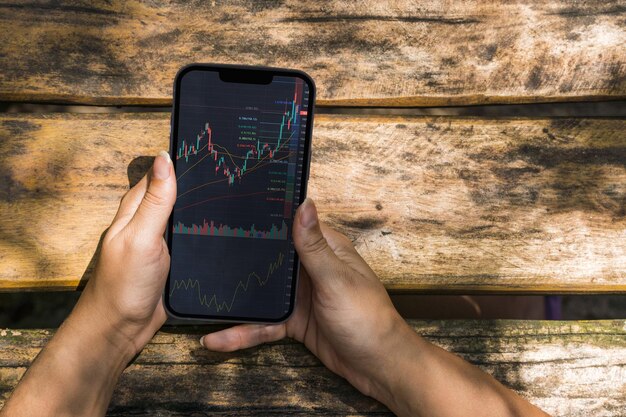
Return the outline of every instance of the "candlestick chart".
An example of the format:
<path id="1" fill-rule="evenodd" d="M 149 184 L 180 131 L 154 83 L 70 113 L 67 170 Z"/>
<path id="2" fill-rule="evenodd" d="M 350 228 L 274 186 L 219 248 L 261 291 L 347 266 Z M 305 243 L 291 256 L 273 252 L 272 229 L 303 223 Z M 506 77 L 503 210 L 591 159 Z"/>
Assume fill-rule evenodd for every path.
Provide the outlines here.
<path id="1" fill-rule="evenodd" d="M 291 227 L 300 192 L 309 98 L 308 85 L 296 77 L 275 77 L 269 85 L 223 83 L 208 72 L 180 86 L 188 94 L 181 94 L 176 135 L 172 151 L 177 180 L 177 197 L 170 225 L 172 258 L 169 286 L 170 303 L 185 314 L 213 314 L 240 317 L 277 317 L 284 313 L 289 304 L 295 252 L 291 238 Z"/>
<path id="2" fill-rule="evenodd" d="M 292 212 L 295 180 L 299 156 L 298 151 L 299 140 L 302 133 L 302 119 L 307 117 L 306 105 L 303 109 L 303 83 L 295 81 L 289 98 L 275 98 L 269 106 L 247 106 L 204 113 L 204 121 L 194 134 L 186 133 L 179 138 L 175 154 L 178 188 L 178 195 L 175 214 L 186 219 L 173 227 L 172 232 L 176 234 L 197 232 L 207 220 L 202 214 L 207 206 L 226 215 L 230 221 L 237 217 L 244 223 L 238 226 L 214 220 L 229 230 L 239 229 L 251 231 L 253 218 L 258 218 L 258 213 L 266 213 L 267 223 L 255 225 L 258 230 L 271 230 L 275 225 L 276 218 L 291 218 Z M 252 233 L 208 233 L 208 236 L 255 237 L 266 237 L 266 234 Z M 242 206 L 255 207 L 256 215 L 250 216 L 250 209 L 241 210 Z M 286 233 L 279 233 L 281 237 L 286 238 Z M 232 202 L 239 199 L 244 201 Z"/>

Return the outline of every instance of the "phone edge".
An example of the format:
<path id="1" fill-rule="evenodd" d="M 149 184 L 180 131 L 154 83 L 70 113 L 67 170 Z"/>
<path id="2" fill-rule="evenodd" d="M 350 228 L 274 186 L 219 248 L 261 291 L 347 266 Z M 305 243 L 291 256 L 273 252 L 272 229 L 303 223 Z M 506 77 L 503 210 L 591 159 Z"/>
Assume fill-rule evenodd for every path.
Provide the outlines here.
<path id="1" fill-rule="evenodd" d="M 298 206 L 303 202 L 307 195 L 312 152 L 314 113 L 317 88 L 313 78 L 303 70 L 277 67 L 245 65 L 212 63 L 189 63 L 180 68 L 175 75 L 173 83 L 173 93 L 172 108 L 170 116 L 170 129 L 169 154 L 171 159 L 174 155 L 173 143 L 174 123 L 176 108 L 177 87 L 179 80 L 186 72 L 195 67 L 214 68 L 224 68 L 258 70 L 275 71 L 300 75 L 309 85 L 309 113 L 307 117 L 307 130 L 310 134 L 307 160 L 303 167 L 303 177 L 305 177 Z M 164 309 L 168 318 L 189 322 L 208 324 L 218 324 L 222 323 L 233 324 L 281 324 L 286 322 L 293 314 L 296 308 L 297 298 L 297 292 L 300 280 L 300 273 L 301 265 L 297 251 L 294 260 L 296 264 L 295 284 L 292 293 L 292 300 L 288 312 L 277 320 L 268 320 L 214 319 L 180 316 L 173 311 L 166 301 L 165 293 L 169 284 L 171 265 L 167 276 L 165 286 L 161 298 Z M 171 213 L 168 222 L 164 237 L 168 248 L 168 252 L 171 257 L 170 230 L 173 219 L 173 213 Z"/>

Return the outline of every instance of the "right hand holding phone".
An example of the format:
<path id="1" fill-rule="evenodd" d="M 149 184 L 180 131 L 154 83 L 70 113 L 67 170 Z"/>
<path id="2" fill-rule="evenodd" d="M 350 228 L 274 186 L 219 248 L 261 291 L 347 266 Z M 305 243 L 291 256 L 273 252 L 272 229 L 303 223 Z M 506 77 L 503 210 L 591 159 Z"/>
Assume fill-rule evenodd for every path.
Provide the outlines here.
<path id="1" fill-rule="evenodd" d="M 406 339 L 417 336 L 398 314 L 380 280 L 357 252 L 349 239 L 344 235 L 320 223 L 313 200 L 307 198 L 298 209 L 294 221 L 293 238 L 302 266 L 295 310 L 286 323 L 267 325 L 249 324 L 239 325 L 204 336 L 201 341 L 206 348 L 216 351 L 233 351 L 281 339 L 287 336 L 300 341 L 330 369 L 345 378 L 364 394 L 373 396 L 386 385 L 394 364 L 405 349 Z"/>

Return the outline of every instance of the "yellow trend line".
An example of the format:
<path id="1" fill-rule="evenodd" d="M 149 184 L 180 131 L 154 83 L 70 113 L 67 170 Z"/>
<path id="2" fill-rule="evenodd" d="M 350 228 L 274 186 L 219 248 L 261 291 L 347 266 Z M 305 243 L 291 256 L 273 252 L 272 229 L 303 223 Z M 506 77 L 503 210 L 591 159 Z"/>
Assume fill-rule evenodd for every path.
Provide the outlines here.
<path id="1" fill-rule="evenodd" d="M 185 193 L 178 194 L 177 198 L 180 198 L 189 193 L 193 191 L 207 186 L 216 183 L 228 181 L 228 177 L 216 180 L 213 180 L 190 189 L 184 192 Z M 254 171 L 259 168 L 270 164 L 270 162 L 264 163 L 259 162 L 259 163 L 255 165 L 242 174 L 242 177 Z M 289 157 L 292 152 L 289 153 L 289 154 L 280 158 L 275 159 L 272 161 L 279 161 Z"/>
<path id="2" fill-rule="evenodd" d="M 209 156 L 211 154 L 206 154 L 206 155 L 199 159 L 195 164 L 190 167 L 185 171 L 181 174 L 177 176 L 177 181 L 188 172 L 197 165 L 203 160 Z"/>
<path id="3" fill-rule="evenodd" d="M 268 282 L 269 278 L 282 264 L 285 256 L 280 252 L 276 261 L 270 263 L 267 272 L 266 277 L 263 279 L 255 272 L 250 273 L 245 281 L 245 284 L 241 279 L 237 285 L 230 303 L 223 301 L 222 303 L 218 303 L 216 294 L 213 294 L 209 299 L 206 294 L 202 294 L 200 286 L 200 281 L 191 279 L 183 280 L 174 280 L 173 287 L 170 293 L 170 298 L 174 293 L 175 291 L 183 288 L 186 290 L 193 289 L 197 289 L 198 300 L 200 304 L 210 309 L 214 303 L 217 313 L 225 309 L 230 312 L 235 301 L 238 292 L 240 288 L 244 291 L 247 291 L 252 277 L 255 277 L 260 287 L 264 286 Z"/>
<path id="4" fill-rule="evenodd" d="M 230 157 L 231 161 L 237 168 L 242 169 L 232 160 L 233 156 L 237 158 L 246 159 L 243 157 L 235 156 L 230 153 L 227 148 L 225 148 L 220 145 L 214 143 L 213 145 L 225 150 L 225 152 L 221 152 L 226 154 Z M 181 174 L 177 176 L 177 181 L 188 172 L 206 158 L 212 154 L 207 154 L 201 158 L 194 164 L 186 170 Z M 276 150 L 277 151 L 282 148 L 284 144 L 288 143 L 292 138 L 295 131 L 292 132 L 288 139 L 283 142 Z M 269 156 L 265 155 L 253 168 L 257 166 L 264 160 Z M 201 148 L 201 150 L 205 148 L 208 144 Z M 197 155 L 200 150 L 196 152 L 196 156 Z M 252 169 L 248 170 L 249 171 Z"/>
<path id="5" fill-rule="evenodd" d="M 242 169 L 235 162 L 233 159 L 233 155 L 228 151 L 228 149 L 222 146 L 217 144 L 214 144 L 212 145 L 223 150 L 222 153 L 225 153 L 229 158 L 233 164 L 233 165 L 239 169 Z M 241 157 L 241 159 L 245 159 L 245 157 Z"/>
<path id="6" fill-rule="evenodd" d="M 213 146 L 223 149 L 223 153 L 224 153 L 229 156 L 229 157 L 231 161 L 237 168 L 241 169 L 242 168 L 238 166 L 233 159 L 233 155 L 230 153 L 228 149 L 220 145 L 214 143 Z M 283 146 L 291 140 L 295 131 L 292 131 L 291 134 L 288 139 L 283 142 L 275 151 L 276 151 L 280 150 Z M 242 157 L 234 156 L 241 159 L 247 159 L 244 157 Z M 264 158 L 260 160 L 262 160 L 266 158 L 265 156 Z"/>

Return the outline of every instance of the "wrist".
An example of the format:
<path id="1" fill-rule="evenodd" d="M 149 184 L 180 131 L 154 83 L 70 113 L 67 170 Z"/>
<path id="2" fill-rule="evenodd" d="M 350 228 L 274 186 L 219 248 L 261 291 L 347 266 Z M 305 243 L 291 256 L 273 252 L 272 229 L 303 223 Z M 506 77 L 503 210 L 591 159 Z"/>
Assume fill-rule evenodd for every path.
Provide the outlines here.
<path id="1" fill-rule="evenodd" d="M 81 297 L 80 301 L 39 355 L 29 369 L 5 406 L 8 415 L 103 415 L 118 378 L 134 355 L 132 347 L 101 315 L 87 297 Z"/>
<path id="2" fill-rule="evenodd" d="M 92 343 L 99 343 L 106 347 L 109 353 L 108 357 L 115 362 L 118 361 L 126 366 L 139 351 L 141 349 L 136 346 L 132 337 L 133 332 L 132 325 L 114 312 L 104 306 L 100 300 L 96 298 L 88 286 L 83 293 L 74 309 L 66 321 L 65 325 L 74 329 L 76 333 L 84 335 Z"/>
<path id="3" fill-rule="evenodd" d="M 402 401 L 403 396 L 401 394 L 415 376 L 414 367 L 420 362 L 428 347 L 428 343 L 415 332 L 397 312 L 396 313 L 389 331 L 389 336 L 383 339 L 383 358 L 381 362 L 381 366 L 377 366 L 378 374 L 373 379 L 371 396 L 384 404 L 399 416 L 406 406 Z"/>

